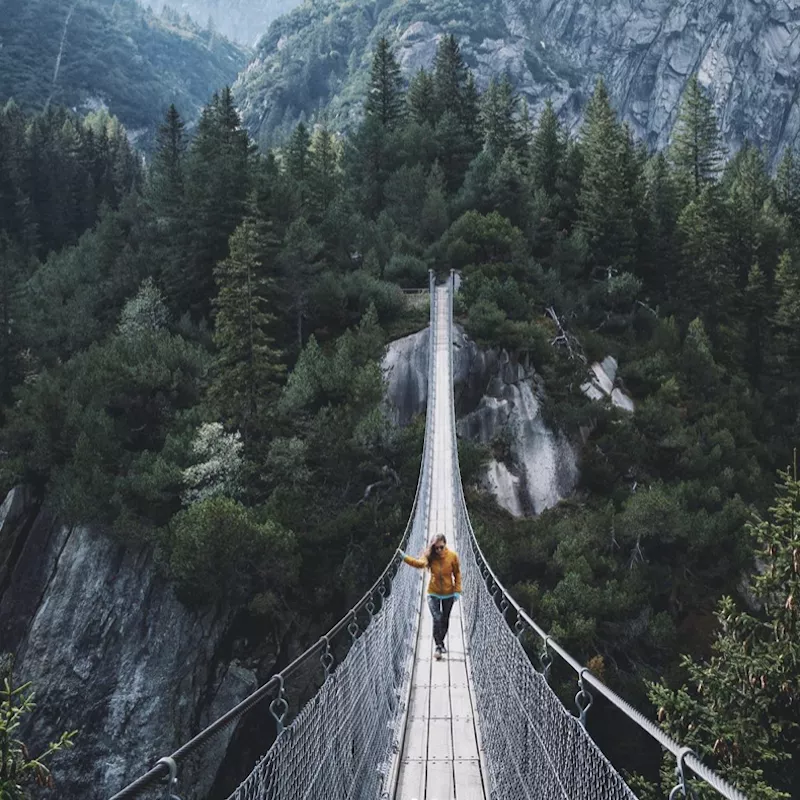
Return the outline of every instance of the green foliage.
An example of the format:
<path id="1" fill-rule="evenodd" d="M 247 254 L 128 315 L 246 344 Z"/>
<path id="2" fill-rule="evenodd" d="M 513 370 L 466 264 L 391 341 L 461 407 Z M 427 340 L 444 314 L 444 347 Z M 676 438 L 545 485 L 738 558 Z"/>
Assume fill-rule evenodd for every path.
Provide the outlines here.
<path id="1" fill-rule="evenodd" d="M 295 542 L 291 535 L 269 519 L 260 519 L 257 513 L 224 496 L 216 496 L 194 503 L 187 509 L 177 514 L 171 524 L 168 540 L 170 569 L 177 582 L 179 592 L 186 601 L 193 604 L 223 601 L 238 603 L 248 601 L 258 595 L 271 595 L 278 601 L 296 578 Z"/>
<path id="2" fill-rule="evenodd" d="M 181 447 L 176 440 L 189 420 L 186 413 L 198 404 L 208 360 L 205 352 L 181 338 L 162 331 L 144 331 L 135 337 L 113 336 L 76 355 L 61 366 L 43 370 L 18 391 L 18 402 L 10 409 L 3 439 L 15 457 L 9 466 L 19 478 L 49 489 L 49 502 L 69 520 L 112 522 L 121 532 L 166 522 L 179 505 Z"/>
<path id="3" fill-rule="evenodd" d="M 660 707 L 659 717 L 665 729 L 714 764 L 721 773 L 752 798 L 791 798 L 796 785 L 793 764 L 800 752 L 796 708 L 800 654 L 797 637 L 800 582 L 800 484 L 795 473 L 783 472 L 776 499 L 767 519 L 757 517 L 746 526 L 760 563 L 750 580 L 750 611 L 741 610 L 729 595 L 721 599 L 716 614 L 718 626 L 710 658 L 701 661 L 685 655 L 680 663 L 689 681 L 675 691 L 663 683 L 650 685 L 651 702 Z"/>
<path id="4" fill-rule="evenodd" d="M 64 732 L 39 755 L 33 758 L 24 743 L 17 738 L 25 717 L 35 711 L 34 693 L 30 682 L 16 686 L 13 676 L 13 658 L 7 657 L 0 661 L 0 677 L 2 681 L 0 688 L 0 799 L 5 800 L 29 800 L 32 796 L 33 787 L 54 788 L 55 784 L 49 765 L 54 755 L 73 746 L 77 731 Z"/>

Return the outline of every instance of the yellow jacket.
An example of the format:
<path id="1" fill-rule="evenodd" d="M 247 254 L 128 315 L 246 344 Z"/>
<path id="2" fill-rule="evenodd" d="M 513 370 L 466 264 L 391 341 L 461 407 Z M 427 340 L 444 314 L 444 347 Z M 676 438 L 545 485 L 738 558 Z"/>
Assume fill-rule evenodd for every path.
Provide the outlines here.
<path id="1" fill-rule="evenodd" d="M 443 598 L 448 598 L 461 593 L 462 589 L 461 582 L 460 562 L 456 553 L 446 548 L 438 558 L 431 559 L 430 565 L 426 559 L 416 559 L 402 552 L 403 559 L 406 563 L 416 568 L 422 569 L 429 567 L 431 572 L 431 576 L 428 588 L 428 594 Z"/>

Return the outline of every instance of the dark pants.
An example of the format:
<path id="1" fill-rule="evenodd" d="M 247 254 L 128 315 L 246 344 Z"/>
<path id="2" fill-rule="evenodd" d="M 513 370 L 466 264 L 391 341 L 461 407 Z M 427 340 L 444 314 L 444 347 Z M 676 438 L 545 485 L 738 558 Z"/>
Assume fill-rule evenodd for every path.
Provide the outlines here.
<path id="1" fill-rule="evenodd" d="M 431 596 L 428 596 L 428 603 L 433 619 L 433 635 L 436 646 L 443 646 L 445 638 L 448 632 L 450 616 L 455 598 L 442 599 Z"/>

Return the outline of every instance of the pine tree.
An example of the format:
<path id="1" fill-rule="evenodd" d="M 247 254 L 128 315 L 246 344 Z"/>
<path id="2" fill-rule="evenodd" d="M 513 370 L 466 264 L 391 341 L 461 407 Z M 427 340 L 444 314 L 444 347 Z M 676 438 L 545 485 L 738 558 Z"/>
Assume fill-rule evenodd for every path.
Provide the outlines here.
<path id="1" fill-rule="evenodd" d="M 702 314 L 711 332 L 716 332 L 732 308 L 735 285 L 735 279 L 727 259 L 728 245 L 728 232 L 723 209 L 714 187 L 706 187 L 697 198 L 684 208 L 679 216 L 677 228 L 681 249 L 681 266 L 679 274 L 679 296 L 682 302 L 681 314 L 690 317 Z"/>
<path id="2" fill-rule="evenodd" d="M 720 169 L 723 157 L 718 127 L 712 103 L 700 86 L 695 73 L 690 79 L 684 92 L 678 117 L 673 133 L 670 150 L 671 158 L 688 194 L 692 197 L 698 196 L 704 186 L 715 180 Z"/>
<path id="3" fill-rule="evenodd" d="M 717 610 L 719 626 L 710 659 L 699 662 L 685 655 L 682 662 L 690 681 L 675 692 L 662 683 L 650 686 L 650 699 L 659 709 L 659 718 L 667 732 L 692 749 L 750 797 L 771 800 L 792 797 L 796 786 L 796 764 L 800 754 L 800 738 L 798 734 L 797 699 L 800 694 L 800 638 L 800 485 L 796 467 L 781 473 L 778 495 L 767 519 L 755 518 L 747 527 L 760 565 L 751 577 L 749 590 L 759 609 L 752 613 L 740 610 L 732 597 L 724 597 Z M 674 785 L 674 771 L 665 765 L 663 785 Z"/>
<path id="4" fill-rule="evenodd" d="M 678 260 L 674 245 L 678 211 L 677 191 L 667 160 L 662 153 L 657 153 L 647 164 L 645 170 L 645 191 L 643 207 L 649 218 L 645 227 L 646 240 L 644 257 L 638 260 L 636 274 L 641 277 L 658 302 L 663 302 L 675 294 L 677 288 L 678 272 Z"/>
<path id="5" fill-rule="evenodd" d="M 449 112 L 461 123 L 464 119 L 464 110 L 465 91 L 468 81 L 468 70 L 461 54 L 460 47 L 454 35 L 450 34 L 441 39 L 438 45 L 434 63 L 434 74 L 433 78 L 437 120 Z"/>
<path id="6" fill-rule="evenodd" d="M 157 216 L 171 220 L 177 218 L 184 201 L 184 161 L 187 145 L 184 123 L 174 104 L 169 107 L 164 120 L 157 133 L 155 151 L 150 172 L 149 191 L 148 196 Z"/>
<path id="7" fill-rule="evenodd" d="M 470 163 L 481 150 L 483 141 L 480 124 L 480 97 L 473 73 L 468 70 L 461 105 L 460 120 L 464 130 L 466 166 Z M 516 127 L 514 131 L 515 137 L 512 143 L 516 148 L 519 144 Z"/>
<path id="8" fill-rule="evenodd" d="M 210 395 L 229 424 L 239 429 L 246 444 L 255 431 L 263 428 L 267 412 L 274 401 L 284 369 L 274 343 L 273 330 L 277 320 L 270 310 L 270 299 L 274 292 L 273 282 L 264 259 L 267 243 L 257 219 L 251 216 L 244 220 L 231 237 L 229 257 L 216 266 L 215 273 L 219 291 L 214 304 L 217 313 L 214 338 L 218 353 Z"/>
<path id="9" fill-rule="evenodd" d="M 313 216 L 317 219 L 321 219 L 326 213 L 338 194 L 340 181 L 337 146 L 333 135 L 327 127 L 321 127 L 315 131 L 310 147 L 310 155 L 308 173 L 308 183 L 309 203 Z"/>
<path id="10" fill-rule="evenodd" d="M 774 319 L 786 381 L 795 382 L 800 376 L 800 265 L 787 250 L 780 258 L 775 276 L 775 288 L 778 296 Z"/>
<path id="11" fill-rule="evenodd" d="M 751 382 L 756 388 L 760 388 L 764 370 L 765 354 L 768 345 L 769 327 L 770 293 L 766 278 L 757 261 L 750 269 L 744 295 L 744 302 L 746 333 L 743 357 L 744 367 L 750 377 Z"/>
<path id="12" fill-rule="evenodd" d="M 772 194 L 772 187 L 766 164 L 764 153 L 747 142 L 731 161 L 726 170 L 725 181 L 728 185 L 728 206 L 730 218 L 731 242 L 731 252 L 737 273 L 737 286 L 744 290 L 751 265 L 762 256 L 761 247 L 769 232 L 763 218 L 765 204 Z"/>
<path id="13" fill-rule="evenodd" d="M 434 79 L 432 75 L 421 68 L 411 81 L 406 98 L 410 117 L 416 124 L 434 126 L 436 121 L 436 101 L 434 93 Z"/>
<path id="14" fill-rule="evenodd" d="M 204 109 L 186 163 L 187 231 L 188 243 L 186 265 L 166 286 L 171 306 L 178 317 L 188 309 L 196 319 L 209 314 L 214 293 L 213 266 L 228 255 L 228 239 L 244 218 L 250 187 L 252 157 L 254 150 L 246 130 L 242 129 L 230 90 L 226 87 L 221 94 L 215 94 L 210 104 Z"/>
<path id="15" fill-rule="evenodd" d="M 788 215 L 795 224 L 800 223 L 800 159 L 793 148 L 786 148 L 778 166 L 775 183 L 776 195 L 778 206 L 781 212 Z"/>
<path id="16" fill-rule="evenodd" d="M 518 110 L 518 98 L 514 91 L 509 78 L 506 74 L 501 81 L 491 80 L 489 86 L 481 99 L 481 105 L 480 116 L 485 149 L 495 158 L 500 160 L 507 148 L 512 147 L 517 150 L 519 145 L 520 135 L 517 118 Z"/>
<path id="17" fill-rule="evenodd" d="M 20 248 L 12 243 L 5 231 L 0 231 L 0 406 L 9 403 L 12 397 L 12 390 L 20 378 L 20 370 L 19 355 L 24 345 L 23 330 L 25 315 L 23 281 L 25 277 L 24 258 Z"/>
<path id="18" fill-rule="evenodd" d="M 566 154 L 567 142 L 562 128 L 553 108 L 552 102 L 549 98 L 539 120 L 538 127 L 534 134 L 531 149 L 531 178 L 534 188 L 541 188 L 549 195 L 554 195 L 558 188 L 558 181 L 562 163 Z"/>
<path id="19" fill-rule="evenodd" d="M 604 82 L 599 78 L 587 107 L 582 132 L 582 145 L 584 161 L 580 198 L 580 214 L 579 223 L 586 235 L 591 249 L 594 265 L 606 269 L 615 269 L 625 265 L 631 260 L 634 242 L 634 232 L 632 222 L 632 198 L 629 177 L 630 143 L 625 132 L 617 122 Z"/>
<path id="20" fill-rule="evenodd" d="M 187 239 L 185 183 L 185 158 L 187 146 L 184 124 L 175 106 L 171 105 L 157 134 L 156 149 L 150 170 L 147 197 L 155 215 L 156 235 L 162 279 L 173 297 L 182 287 L 181 275 L 186 267 Z"/>
<path id="21" fill-rule="evenodd" d="M 305 124 L 301 121 L 295 129 L 288 144 L 286 154 L 286 163 L 289 174 L 296 182 L 301 183 L 307 179 L 311 141 L 311 136 Z"/>
<path id="22" fill-rule="evenodd" d="M 375 54 L 373 58 L 371 76 L 365 108 L 366 116 L 376 118 L 387 131 L 393 131 L 402 120 L 404 112 L 403 82 L 399 66 L 391 50 L 388 40 L 383 36 L 379 41 Z"/>

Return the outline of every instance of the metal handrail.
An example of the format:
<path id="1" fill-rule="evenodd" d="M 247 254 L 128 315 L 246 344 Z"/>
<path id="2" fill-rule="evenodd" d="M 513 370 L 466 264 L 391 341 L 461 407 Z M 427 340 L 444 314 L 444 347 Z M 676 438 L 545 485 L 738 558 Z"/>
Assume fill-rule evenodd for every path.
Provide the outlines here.
<path id="1" fill-rule="evenodd" d="M 474 555 L 479 568 L 485 568 L 487 581 L 491 580 L 510 607 L 516 610 L 518 617 L 543 640 L 545 648 L 553 651 L 584 681 L 626 715 L 666 750 L 670 752 L 710 786 L 729 800 L 747 800 L 747 796 L 731 785 L 703 763 L 692 751 L 676 742 L 660 728 L 607 686 L 588 668 L 583 666 L 530 617 L 504 586 L 492 569 L 477 541 L 468 512 L 460 478 L 457 441 L 453 441 L 453 449 L 455 464 L 455 474 L 459 476 L 456 501 L 460 504 Z M 455 271 L 451 271 L 449 282 L 449 311 L 452 361 L 452 339 L 454 288 Z M 452 414 L 455 421 L 454 401 Z M 453 426 L 454 440 L 457 432 Z"/>
<path id="2" fill-rule="evenodd" d="M 286 667 L 242 701 L 204 729 L 168 757 L 161 759 L 147 772 L 114 795 L 110 800 L 126 800 L 136 797 L 144 790 L 153 786 L 170 775 L 170 761 L 178 765 L 228 726 L 240 719 L 255 706 L 274 693 L 279 697 L 286 680 L 296 673 L 310 658 L 326 651 L 335 637 L 344 630 L 367 605 L 372 602 L 394 567 L 399 565 L 399 557 L 395 554 L 377 579 L 357 603 L 323 636 Z M 410 537 L 420 500 L 420 492 L 423 486 L 427 455 L 433 443 L 429 432 L 432 427 L 432 414 L 426 412 L 426 433 L 422 461 L 412 509 L 398 549 L 402 549 Z M 429 382 L 432 378 L 433 362 L 433 335 L 429 341 Z M 432 299 L 430 311 L 430 330 L 433 331 L 435 303 Z M 429 276 L 431 296 L 435 285 L 435 275 L 431 272 Z M 371 624 L 373 617 L 367 624 Z"/>

